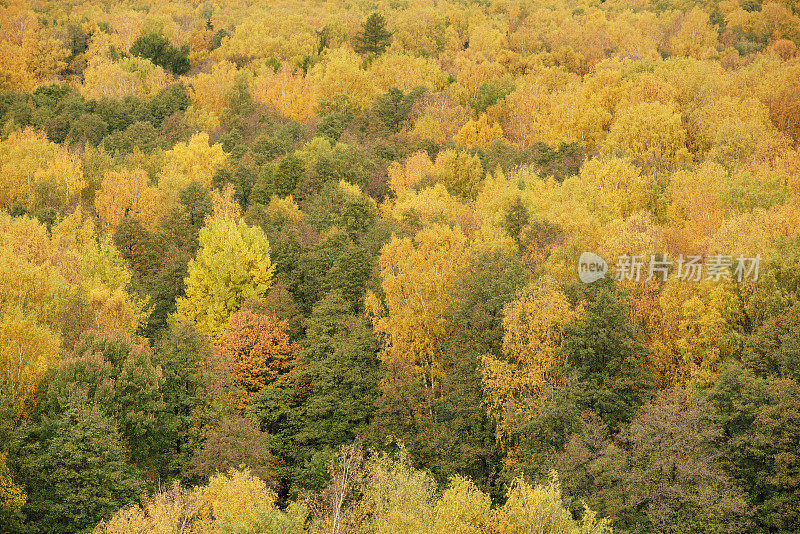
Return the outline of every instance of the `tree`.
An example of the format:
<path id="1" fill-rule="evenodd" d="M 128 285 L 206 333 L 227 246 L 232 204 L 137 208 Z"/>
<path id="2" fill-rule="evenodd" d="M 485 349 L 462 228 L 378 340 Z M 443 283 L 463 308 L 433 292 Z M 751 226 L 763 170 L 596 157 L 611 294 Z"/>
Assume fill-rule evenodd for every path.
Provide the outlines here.
<path id="1" fill-rule="evenodd" d="M 588 509 L 584 509 L 581 521 L 574 520 L 570 512 L 563 507 L 561 491 L 557 477 L 554 474 L 548 484 L 532 486 L 521 478 L 516 479 L 507 493 L 507 499 L 504 505 L 496 511 L 494 530 L 502 534 L 521 534 L 525 532 L 539 532 L 557 534 L 585 533 L 590 534 L 610 534 L 612 530 L 609 521 L 605 519 L 597 520 L 597 514 Z"/>
<path id="2" fill-rule="evenodd" d="M 378 211 L 375 201 L 363 193 L 359 188 L 341 180 L 339 183 L 331 182 L 325 185 L 320 193 L 307 201 L 305 210 L 308 215 L 309 224 L 317 231 L 325 232 L 334 226 L 346 232 L 352 240 L 356 242 L 365 236 L 375 223 L 378 216 Z"/>
<path id="3" fill-rule="evenodd" d="M 452 328 L 446 320 L 446 312 L 452 300 L 452 290 L 458 273 L 465 259 L 465 238 L 461 230 L 438 225 L 419 232 L 413 240 L 393 238 L 381 251 L 380 265 L 385 304 L 370 292 L 367 296 L 366 306 L 372 317 L 373 326 L 382 343 L 380 358 L 385 367 L 386 375 L 382 383 L 383 392 L 390 403 L 407 412 L 407 416 L 414 420 L 420 416 L 435 420 L 435 401 L 439 396 L 439 384 L 442 373 L 443 344 Z"/>
<path id="4" fill-rule="evenodd" d="M 149 347 L 138 344 L 125 334 L 89 332 L 76 344 L 75 350 L 63 359 L 50 371 L 46 390 L 40 398 L 39 410 L 54 418 L 63 412 L 69 404 L 72 392 L 76 390 L 83 390 L 88 400 L 96 404 L 107 416 L 115 421 L 122 437 L 127 444 L 131 460 L 143 468 L 159 472 L 172 446 L 171 438 L 174 434 L 174 421 L 168 418 L 162 392 L 164 382 L 161 368 L 153 364 Z"/>
<path id="5" fill-rule="evenodd" d="M 214 474 L 208 484 L 185 490 L 177 480 L 171 487 L 159 490 L 154 495 L 143 498 L 142 506 L 134 505 L 119 510 L 112 518 L 102 521 L 93 532 L 97 534 L 129 534 L 133 532 L 149 533 L 183 532 L 267 532 L 281 534 L 302 532 L 308 510 L 301 503 L 292 503 L 284 514 L 275 507 L 275 494 L 252 472 L 246 468 L 229 470 Z"/>
<path id="6" fill-rule="evenodd" d="M 29 426 L 24 436 L 17 464 L 23 482 L 28 490 L 28 501 L 22 509 L 35 532 L 61 533 L 65 534 L 90 532 L 99 521 L 109 517 L 119 509 L 137 499 L 144 489 L 136 469 L 126 463 L 127 453 L 115 424 L 94 402 L 88 399 L 85 391 L 78 389 L 69 397 L 64 412 L 51 419 L 45 417 L 37 424 Z"/>
<path id="7" fill-rule="evenodd" d="M 504 227 L 509 236 L 513 238 L 521 250 L 522 248 L 522 229 L 528 224 L 529 218 L 529 212 L 519 196 L 518 196 L 506 213 L 504 220 Z"/>
<path id="8" fill-rule="evenodd" d="M 668 44 L 669 52 L 674 55 L 693 57 L 697 59 L 704 59 L 715 54 L 718 43 L 718 37 L 717 32 L 709 22 L 709 15 L 699 8 L 695 7 L 679 17 L 679 28 L 670 38 Z"/>
<path id="9" fill-rule="evenodd" d="M 435 481 L 427 472 L 414 469 L 411 465 L 407 452 L 401 448 L 399 456 L 396 460 L 385 453 L 376 454 L 366 462 L 363 489 L 363 495 L 360 505 L 365 516 L 364 526 L 375 532 L 401 531 L 410 534 L 421 534 L 430 532 L 434 517 L 434 497 L 436 489 Z"/>
<path id="10" fill-rule="evenodd" d="M 362 58 L 346 47 L 326 50 L 323 56 L 323 60 L 314 65 L 308 72 L 308 78 L 314 85 L 317 98 L 321 101 L 343 95 L 347 97 L 352 105 L 362 108 L 368 108 L 378 90 L 370 74 L 361 68 Z"/>
<path id="11" fill-rule="evenodd" d="M 221 61 L 213 63 L 211 73 L 201 72 L 196 76 L 191 86 L 190 94 L 195 107 L 199 108 L 217 118 L 229 110 L 231 105 L 230 98 L 240 75 L 235 64 L 228 61 Z"/>
<path id="12" fill-rule="evenodd" d="M 0 203 L 8 212 L 17 206 L 31 211 L 44 206 L 62 207 L 68 205 L 81 194 L 86 185 L 83 176 L 82 162 L 78 156 L 66 147 L 61 147 L 47 140 L 44 134 L 35 132 L 31 127 L 24 130 L 12 132 L 8 137 L 0 142 Z"/>
<path id="13" fill-rule="evenodd" d="M 425 151 L 419 151 L 406 158 L 404 162 L 392 162 L 388 169 L 388 177 L 389 185 L 395 195 L 399 195 L 402 190 L 416 185 L 429 176 L 434 175 L 434 165 Z"/>
<path id="14" fill-rule="evenodd" d="M 112 233 L 125 216 L 137 217 L 148 229 L 153 229 L 157 226 L 163 209 L 159 193 L 156 189 L 148 185 L 149 178 L 146 172 L 140 168 L 133 171 L 117 172 L 109 171 L 104 175 L 102 185 L 95 195 L 95 210 L 97 211 L 101 226 L 107 233 Z"/>
<path id="15" fill-rule="evenodd" d="M 169 235 L 162 231 L 150 231 L 142 227 L 138 219 L 126 218 L 122 220 L 115 230 L 113 235 L 115 244 L 131 270 L 131 286 L 141 296 L 148 299 L 150 311 L 147 321 L 141 328 L 141 333 L 153 340 L 159 332 L 166 328 L 169 315 L 175 311 L 175 298 L 184 294 L 184 279 L 187 273 L 187 265 L 196 246 L 196 229 L 191 226 L 184 215 L 173 211 L 172 215 L 164 225 L 170 229 Z"/>
<path id="16" fill-rule="evenodd" d="M 389 92 L 376 98 L 373 107 L 375 113 L 388 129 L 397 132 L 407 121 L 413 105 L 417 98 L 422 94 L 423 90 L 419 89 L 412 91 L 405 95 L 402 90 L 393 87 Z"/>
<path id="17" fill-rule="evenodd" d="M 171 420 L 168 429 L 172 432 L 164 437 L 170 444 L 172 450 L 168 457 L 168 465 L 161 466 L 168 476 L 175 476 L 183 480 L 189 479 L 189 472 L 194 458 L 203 438 L 203 431 L 210 419 L 212 399 L 208 397 L 208 383 L 211 379 L 207 364 L 211 357 L 211 350 L 204 336 L 188 325 L 176 325 L 162 334 L 155 347 L 152 358 L 153 364 L 161 368 L 163 379 L 161 390 L 165 407 L 165 416 Z"/>
<path id="18" fill-rule="evenodd" d="M 218 473 L 211 477 L 207 486 L 200 491 L 198 496 L 199 500 L 211 510 L 212 530 L 218 532 L 235 532 L 256 527 L 263 513 L 274 510 L 276 497 L 275 493 L 269 490 L 264 482 L 246 469 L 240 470 L 232 469 L 226 473 Z"/>
<path id="19" fill-rule="evenodd" d="M 798 405 L 798 392 L 800 388 L 795 380 L 774 377 L 760 378 L 736 362 L 730 362 L 721 369 L 714 387 L 708 393 L 708 398 L 716 410 L 724 437 L 720 447 L 727 469 L 746 494 L 753 521 L 752 532 L 789 532 L 797 522 L 800 499 L 800 461 L 795 443 L 800 435 L 800 409 Z"/>
<path id="20" fill-rule="evenodd" d="M 659 168 L 670 168 L 687 160 L 689 156 L 686 146 L 687 132 L 683 126 L 681 114 L 674 104 L 670 105 L 657 102 L 647 102 L 630 106 L 619 111 L 612 124 L 605 144 L 607 151 L 613 153 L 618 151 L 628 155 L 646 167 Z"/>
<path id="21" fill-rule="evenodd" d="M 332 97 L 324 100 L 319 103 L 319 113 L 321 120 L 316 131 L 316 135 L 320 135 L 328 139 L 332 144 L 336 143 L 349 125 L 353 122 L 354 117 L 354 109 L 347 95 L 336 95 Z"/>
<path id="22" fill-rule="evenodd" d="M 10 525 L 15 515 L 18 514 L 27 500 L 27 495 L 24 488 L 18 485 L 13 479 L 7 464 L 7 454 L 0 451 L 0 525 Z"/>
<path id="23" fill-rule="evenodd" d="M 519 431 L 519 424 L 514 422 L 523 414 L 533 411 L 544 401 L 544 394 L 547 388 L 558 384 L 561 380 L 558 375 L 563 357 L 561 350 L 565 325 L 573 319 L 575 312 L 564 294 L 553 279 L 545 278 L 536 281 L 525 288 L 516 300 L 506 305 L 503 311 L 503 326 L 502 357 L 490 353 L 483 356 L 481 366 L 485 396 L 484 402 L 490 415 L 498 422 L 498 437 L 505 439 Z"/>
<path id="24" fill-rule="evenodd" d="M 330 481 L 326 487 L 311 499 L 310 506 L 317 528 L 321 527 L 323 532 L 334 534 L 348 531 L 357 526 L 357 520 L 353 504 L 363 476 L 363 455 L 360 442 L 357 441 L 350 445 L 342 445 L 335 460 L 329 467 Z"/>
<path id="25" fill-rule="evenodd" d="M 645 405 L 615 443 L 608 446 L 592 466 L 599 488 L 595 496 L 620 528 L 636 528 L 646 532 L 740 532 L 747 528 L 747 513 L 744 498 L 734 483 L 723 471 L 721 452 L 718 446 L 722 433 L 714 421 L 714 415 L 709 405 L 701 399 L 690 399 L 683 390 L 666 390 L 658 393 L 653 401 Z"/>
<path id="26" fill-rule="evenodd" d="M 467 152 L 458 152 L 449 149 L 441 152 L 437 155 L 434 167 L 437 177 L 450 193 L 463 198 L 474 199 L 477 195 L 481 188 L 484 176 L 484 172 L 479 158 Z"/>
<path id="27" fill-rule="evenodd" d="M 274 267 L 270 259 L 270 246 L 261 228 L 247 226 L 243 221 L 237 223 L 230 219 L 212 218 L 200 232 L 199 239 L 200 248 L 196 258 L 190 261 L 186 281 L 186 297 L 179 297 L 175 319 L 193 322 L 201 332 L 213 340 L 221 333 L 230 316 L 237 311 L 247 300 L 262 298 L 271 285 Z"/>
<path id="28" fill-rule="evenodd" d="M 49 368 L 58 360 L 61 341 L 58 335 L 27 317 L 23 316 L 19 308 L 12 309 L 2 315 L 0 322 L 0 373 L 0 381 L 5 391 L 3 401 L 9 405 L 2 408 L 4 413 L 7 409 L 14 420 L 18 420 L 28 415 L 34 407 L 36 391 Z"/>
<path id="29" fill-rule="evenodd" d="M 314 113 L 315 96 L 313 87 L 300 69 L 294 69 L 285 65 L 276 72 L 269 71 L 264 75 L 256 79 L 256 85 L 253 97 L 259 102 L 269 105 L 284 117 L 300 121 L 305 121 L 312 117 Z"/>
<path id="30" fill-rule="evenodd" d="M 188 71 L 190 66 L 188 58 L 189 52 L 189 46 L 185 45 L 180 48 L 173 46 L 166 37 L 157 33 L 149 33 L 138 38 L 133 44 L 130 49 L 131 55 L 143 57 L 149 59 L 155 64 L 169 70 L 178 75 L 184 74 Z"/>
<path id="31" fill-rule="evenodd" d="M 384 17 L 378 13 L 372 13 L 362 25 L 362 30 L 353 38 L 353 45 L 356 52 L 363 54 L 374 54 L 378 55 L 384 52 L 391 42 L 391 34 L 386 28 L 386 22 Z"/>
<path id="32" fill-rule="evenodd" d="M 642 343 L 639 333 L 628 320 L 627 303 L 611 283 L 578 287 L 578 291 L 585 291 L 581 298 L 586 310 L 577 316 L 571 323 L 565 326 L 563 346 L 566 359 L 567 369 L 573 369 L 584 393 L 580 403 L 600 416 L 609 426 L 613 434 L 628 422 L 640 405 L 648 400 L 654 385 L 654 378 L 650 369 L 650 356 L 648 348 Z"/>
<path id="33" fill-rule="evenodd" d="M 494 143 L 503 140 L 503 131 L 499 123 L 495 122 L 490 124 L 485 113 L 476 120 L 470 120 L 462 127 L 456 135 L 453 140 L 457 144 L 463 146 L 469 149 L 478 148 L 486 149 Z"/>
<path id="34" fill-rule="evenodd" d="M 372 273 L 374 261 L 363 246 L 353 242 L 345 232 L 334 228 L 329 231 L 313 249 L 300 259 L 300 264 L 303 269 L 305 279 L 300 288 L 304 305 L 309 308 L 327 293 L 338 289 L 354 311 L 361 309 L 367 281 Z"/>
<path id="35" fill-rule="evenodd" d="M 375 409 L 375 404 L 379 394 L 378 383 L 380 379 L 377 356 L 378 344 L 366 320 L 353 314 L 349 303 L 343 299 L 341 291 L 333 290 L 314 305 L 296 372 L 298 387 L 303 396 L 299 417 L 300 425 L 294 438 L 298 447 L 297 469 L 318 450 L 331 452 L 363 435 Z"/>
<path id="36" fill-rule="evenodd" d="M 272 386 L 275 381 L 288 381 L 288 373 L 292 367 L 299 347 L 291 341 L 287 332 L 289 324 L 285 321 L 279 321 L 272 317 L 255 313 L 249 309 L 245 308 L 232 315 L 217 343 L 222 360 L 222 365 L 235 375 L 235 387 L 241 388 L 242 393 L 236 395 L 239 406 L 243 408 L 251 397 L 263 389 Z"/>
<path id="37" fill-rule="evenodd" d="M 742 357 L 742 362 L 759 376 L 764 377 L 800 379 L 800 368 L 797 356 L 800 345 L 800 303 L 796 303 L 783 313 L 767 318 L 746 341 Z"/>
<path id="38" fill-rule="evenodd" d="M 273 178 L 274 186 L 274 192 L 280 197 L 285 197 L 291 194 L 300 180 L 305 170 L 303 163 L 297 156 L 290 154 L 282 159 L 275 170 Z"/>
<path id="39" fill-rule="evenodd" d="M 435 506 L 435 517 L 433 527 L 433 532 L 440 533 L 471 534 L 478 534 L 489 531 L 492 525 L 491 498 L 482 492 L 468 479 L 460 476 L 455 476 L 451 478 L 448 486 Z"/>
<path id="40" fill-rule="evenodd" d="M 210 189 L 214 175 L 226 162 L 227 156 L 220 143 L 210 144 L 208 135 L 204 132 L 196 134 L 186 143 L 179 142 L 164 154 L 164 164 L 159 175 L 158 188 L 166 197 L 165 204 L 170 207 L 177 203 L 179 193 L 193 182 L 198 182 Z"/>
<path id="41" fill-rule="evenodd" d="M 209 425 L 204 435 L 204 442 L 197 449 L 191 459 L 191 473 L 204 479 L 212 478 L 215 474 L 245 467 L 251 470 L 253 474 L 273 488 L 277 486 L 277 459 L 269 452 L 269 436 L 258 429 L 256 424 L 250 418 L 236 414 L 227 414 L 215 425 Z"/>

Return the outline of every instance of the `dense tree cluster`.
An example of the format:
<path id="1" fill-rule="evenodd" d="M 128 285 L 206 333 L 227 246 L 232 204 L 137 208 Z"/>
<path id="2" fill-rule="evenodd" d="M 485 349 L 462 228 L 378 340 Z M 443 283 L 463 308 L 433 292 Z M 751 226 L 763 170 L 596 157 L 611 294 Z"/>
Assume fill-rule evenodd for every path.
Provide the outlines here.
<path id="1" fill-rule="evenodd" d="M 790 0 L 555 2 L 503 0 L 355 4 L 342 1 L 114 3 L 13 0 L 0 5 L 0 533 L 96 532 L 557 533 L 789 533 L 800 523 L 800 146 L 800 3 Z M 650 258 L 730 257 L 714 277 L 647 276 Z M 592 251 L 611 263 L 610 275 L 589 285 L 580 282 L 575 267 L 583 251 Z M 642 276 L 613 278 L 617 257 L 643 256 Z M 758 276 L 735 276 L 736 257 L 760 257 Z"/>

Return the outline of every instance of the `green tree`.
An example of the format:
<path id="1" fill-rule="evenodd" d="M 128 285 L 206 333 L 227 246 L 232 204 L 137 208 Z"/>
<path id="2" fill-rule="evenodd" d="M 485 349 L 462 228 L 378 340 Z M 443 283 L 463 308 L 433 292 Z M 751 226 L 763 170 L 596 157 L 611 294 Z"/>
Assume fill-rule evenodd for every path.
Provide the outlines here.
<path id="1" fill-rule="evenodd" d="M 165 406 L 165 415 L 172 423 L 168 426 L 169 434 L 165 437 L 171 448 L 166 465 L 162 466 L 166 477 L 176 477 L 186 481 L 191 479 L 190 474 L 197 449 L 202 445 L 205 429 L 212 416 L 213 399 L 209 397 L 208 384 L 211 378 L 206 367 L 211 351 L 206 339 L 190 325 L 175 325 L 163 334 L 157 344 L 152 357 L 154 364 L 161 367 L 163 378 L 162 393 Z"/>
<path id="2" fill-rule="evenodd" d="M 709 393 L 709 399 L 716 409 L 724 435 L 722 450 L 728 469 L 746 494 L 751 508 L 754 524 L 751 531 L 760 533 L 793 531 L 800 518 L 800 460 L 796 444 L 800 438 L 800 387 L 795 380 L 776 378 L 760 378 L 737 362 L 730 362 L 721 369 L 714 386 Z"/>
<path id="3" fill-rule="evenodd" d="M 31 424 L 26 430 L 16 462 L 29 497 L 23 511 L 27 519 L 26 526 L 34 533 L 62 534 L 89 533 L 99 521 L 110 517 L 120 508 L 138 499 L 144 489 L 137 470 L 126 462 L 127 452 L 116 426 L 97 404 L 88 399 L 85 390 L 78 389 L 68 398 L 64 411 L 51 419 L 45 415 L 37 424 Z"/>
<path id="4" fill-rule="evenodd" d="M 300 301 L 308 310 L 327 293 L 334 290 L 340 290 L 344 299 L 349 303 L 354 311 L 361 310 L 362 306 L 366 283 L 372 273 L 374 261 L 362 246 L 353 242 L 345 232 L 340 230 L 332 230 L 310 251 L 300 258 L 304 279 L 299 289 L 301 293 Z"/>
<path id="5" fill-rule="evenodd" d="M 290 154 L 282 159 L 275 170 L 273 178 L 274 193 L 281 197 L 284 197 L 291 194 L 305 172 L 305 168 L 302 161 L 297 156 Z"/>
<path id="6" fill-rule="evenodd" d="M 197 245 L 197 230 L 191 222 L 191 215 L 178 208 L 169 215 L 164 225 L 166 231 L 151 231 L 143 227 L 138 219 L 125 217 L 115 229 L 113 237 L 115 244 L 132 272 L 131 286 L 140 295 L 149 299 L 150 313 L 146 324 L 142 325 L 140 332 L 150 339 L 154 339 L 166 328 L 169 315 L 176 311 L 176 298 L 184 295 L 184 280 L 187 274 L 188 263 Z"/>
<path id="7" fill-rule="evenodd" d="M 597 489 L 593 499 L 602 510 L 610 515 L 618 528 L 648 533 L 733 532 L 748 531 L 746 502 L 735 483 L 723 470 L 721 452 L 718 444 L 723 430 L 716 424 L 711 406 L 702 399 L 690 399 L 682 389 L 661 392 L 639 412 L 631 423 L 592 465 Z"/>
<path id="8" fill-rule="evenodd" d="M 77 343 L 74 352 L 65 358 L 51 371 L 46 390 L 40 403 L 40 410 L 54 418 L 68 408 L 73 390 L 80 390 L 108 416 L 117 423 L 121 436 L 127 443 L 133 461 L 141 467 L 160 472 L 161 464 L 170 447 L 170 437 L 174 432 L 174 421 L 168 417 L 162 389 L 164 382 L 161 367 L 153 364 L 149 348 L 135 343 L 125 335 L 89 332 Z"/>
<path id="9" fill-rule="evenodd" d="M 167 38 L 160 34 L 156 33 L 149 33 L 138 38 L 133 44 L 130 49 L 131 55 L 142 57 L 149 59 L 155 64 L 158 65 L 179 75 L 188 72 L 190 65 L 188 58 L 189 52 L 189 46 L 185 45 L 179 48 L 172 45 Z"/>
<path id="10" fill-rule="evenodd" d="M 202 479 L 207 479 L 218 473 L 244 467 L 252 470 L 253 474 L 257 476 L 271 487 L 276 487 L 278 483 L 277 459 L 269 451 L 269 436 L 264 432 L 260 431 L 252 419 L 235 413 L 222 414 L 218 423 L 207 426 L 202 445 L 197 449 L 191 459 L 192 473 Z"/>
<path id="11" fill-rule="evenodd" d="M 373 105 L 373 109 L 375 113 L 388 129 L 397 132 L 408 120 L 413 105 L 417 98 L 421 95 L 424 90 L 423 88 L 416 89 L 407 94 L 396 88 L 392 88 L 384 95 L 378 96 Z"/>
<path id="12" fill-rule="evenodd" d="M 505 229 L 509 236 L 513 238 L 521 249 L 522 244 L 521 238 L 522 231 L 529 221 L 529 212 L 519 196 L 511 205 L 505 215 L 504 222 Z"/>
<path id="13" fill-rule="evenodd" d="M 340 183 L 330 182 L 323 187 L 321 192 L 311 197 L 305 204 L 304 210 L 308 216 L 308 221 L 312 228 L 320 232 L 324 232 L 334 227 L 345 231 L 353 241 L 357 242 L 366 235 L 376 222 L 379 214 L 374 200 L 354 188 L 349 188 Z"/>
<path id="14" fill-rule="evenodd" d="M 565 326 L 563 347 L 567 358 L 567 373 L 574 372 L 578 383 L 577 390 L 579 405 L 596 413 L 609 425 L 611 433 L 615 433 L 630 420 L 635 410 L 649 398 L 655 385 L 654 378 L 649 367 L 649 350 L 643 343 L 638 332 L 628 320 L 628 307 L 623 295 L 614 287 L 612 282 L 575 286 L 578 295 L 574 300 L 585 303 L 586 309 L 577 320 Z"/>
<path id="15" fill-rule="evenodd" d="M 345 95 L 336 95 L 333 97 L 322 101 L 319 105 L 320 110 L 319 115 L 321 120 L 317 128 L 316 134 L 329 139 L 331 143 L 336 143 L 345 130 L 354 119 L 353 107 L 349 98 Z"/>
<path id="16" fill-rule="evenodd" d="M 759 376 L 766 378 L 791 378 L 795 380 L 800 380 L 800 343 L 800 302 L 796 302 L 782 313 L 768 318 L 761 323 L 753 334 L 746 339 L 742 359 L 744 364 Z"/>
<path id="17" fill-rule="evenodd" d="M 341 291 L 335 289 L 314 305 L 296 373 L 298 385 L 304 396 L 300 410 L 300 425 L 295 436 L 298 446 L 302 449 L 300 462 L 308 461 L 315 451 L 325 450 L 332 455 L 344 444 L 352 441 L 363 433 L 374 411 L 380 377 L 377 356 L 378 344 L 365 318 L 353 314 L 351 305 L 343 297 Z M 298 470 L 302 470 L 302 465 L 297 465 Z"/>
<path id="18" fill-rule="evenodd" d="M 380 13 L 372 13 L 362 25 L 362 30 L 353 38 L 353 45 L 356 52 L 363 54 L 382 54 L 391 42 L 391 34 L 386 28 L 386 20 Z"/>

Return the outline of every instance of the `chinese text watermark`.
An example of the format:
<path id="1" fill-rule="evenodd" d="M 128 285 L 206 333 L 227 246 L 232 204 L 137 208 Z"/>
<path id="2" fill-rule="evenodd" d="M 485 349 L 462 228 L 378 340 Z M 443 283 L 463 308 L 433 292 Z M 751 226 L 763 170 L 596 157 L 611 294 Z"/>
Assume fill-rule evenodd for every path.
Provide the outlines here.
<path id="1" fill-rule="evenodd" d="M 673 259 L 666 254 L 636 255 L 623 254 L 618 257 L 612 277 L 618 281 L 631 281 L 635 282 L 655 280 L 666 281 L 671 275 L 680 280 L 692 282 L 730 280 L 742 281 L 747 280 L 758 281 L 762 256 L 736 256 L 720 254 L 706 255 L 679 255 Z M 602 257 L 590 252 L 584 252 L 580 257 L 578 263 L 578 275 L 582 282 L 591 283 L 605 277 L 609 270 L 608 264 Z"/>

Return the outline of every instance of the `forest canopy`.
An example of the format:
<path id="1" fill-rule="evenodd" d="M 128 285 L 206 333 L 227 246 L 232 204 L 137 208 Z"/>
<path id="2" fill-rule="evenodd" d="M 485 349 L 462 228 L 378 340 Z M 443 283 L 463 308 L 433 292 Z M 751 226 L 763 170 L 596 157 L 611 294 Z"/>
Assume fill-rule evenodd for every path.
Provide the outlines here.
<path id="1" fill-rule="evenodd" d="M 450 0 L 203 2 L 0 0 L 0 533 L 177 533 L 791 533 L 800 525 L 800 54 L 800 4 L 795 0 L 569 0 Z"/>

